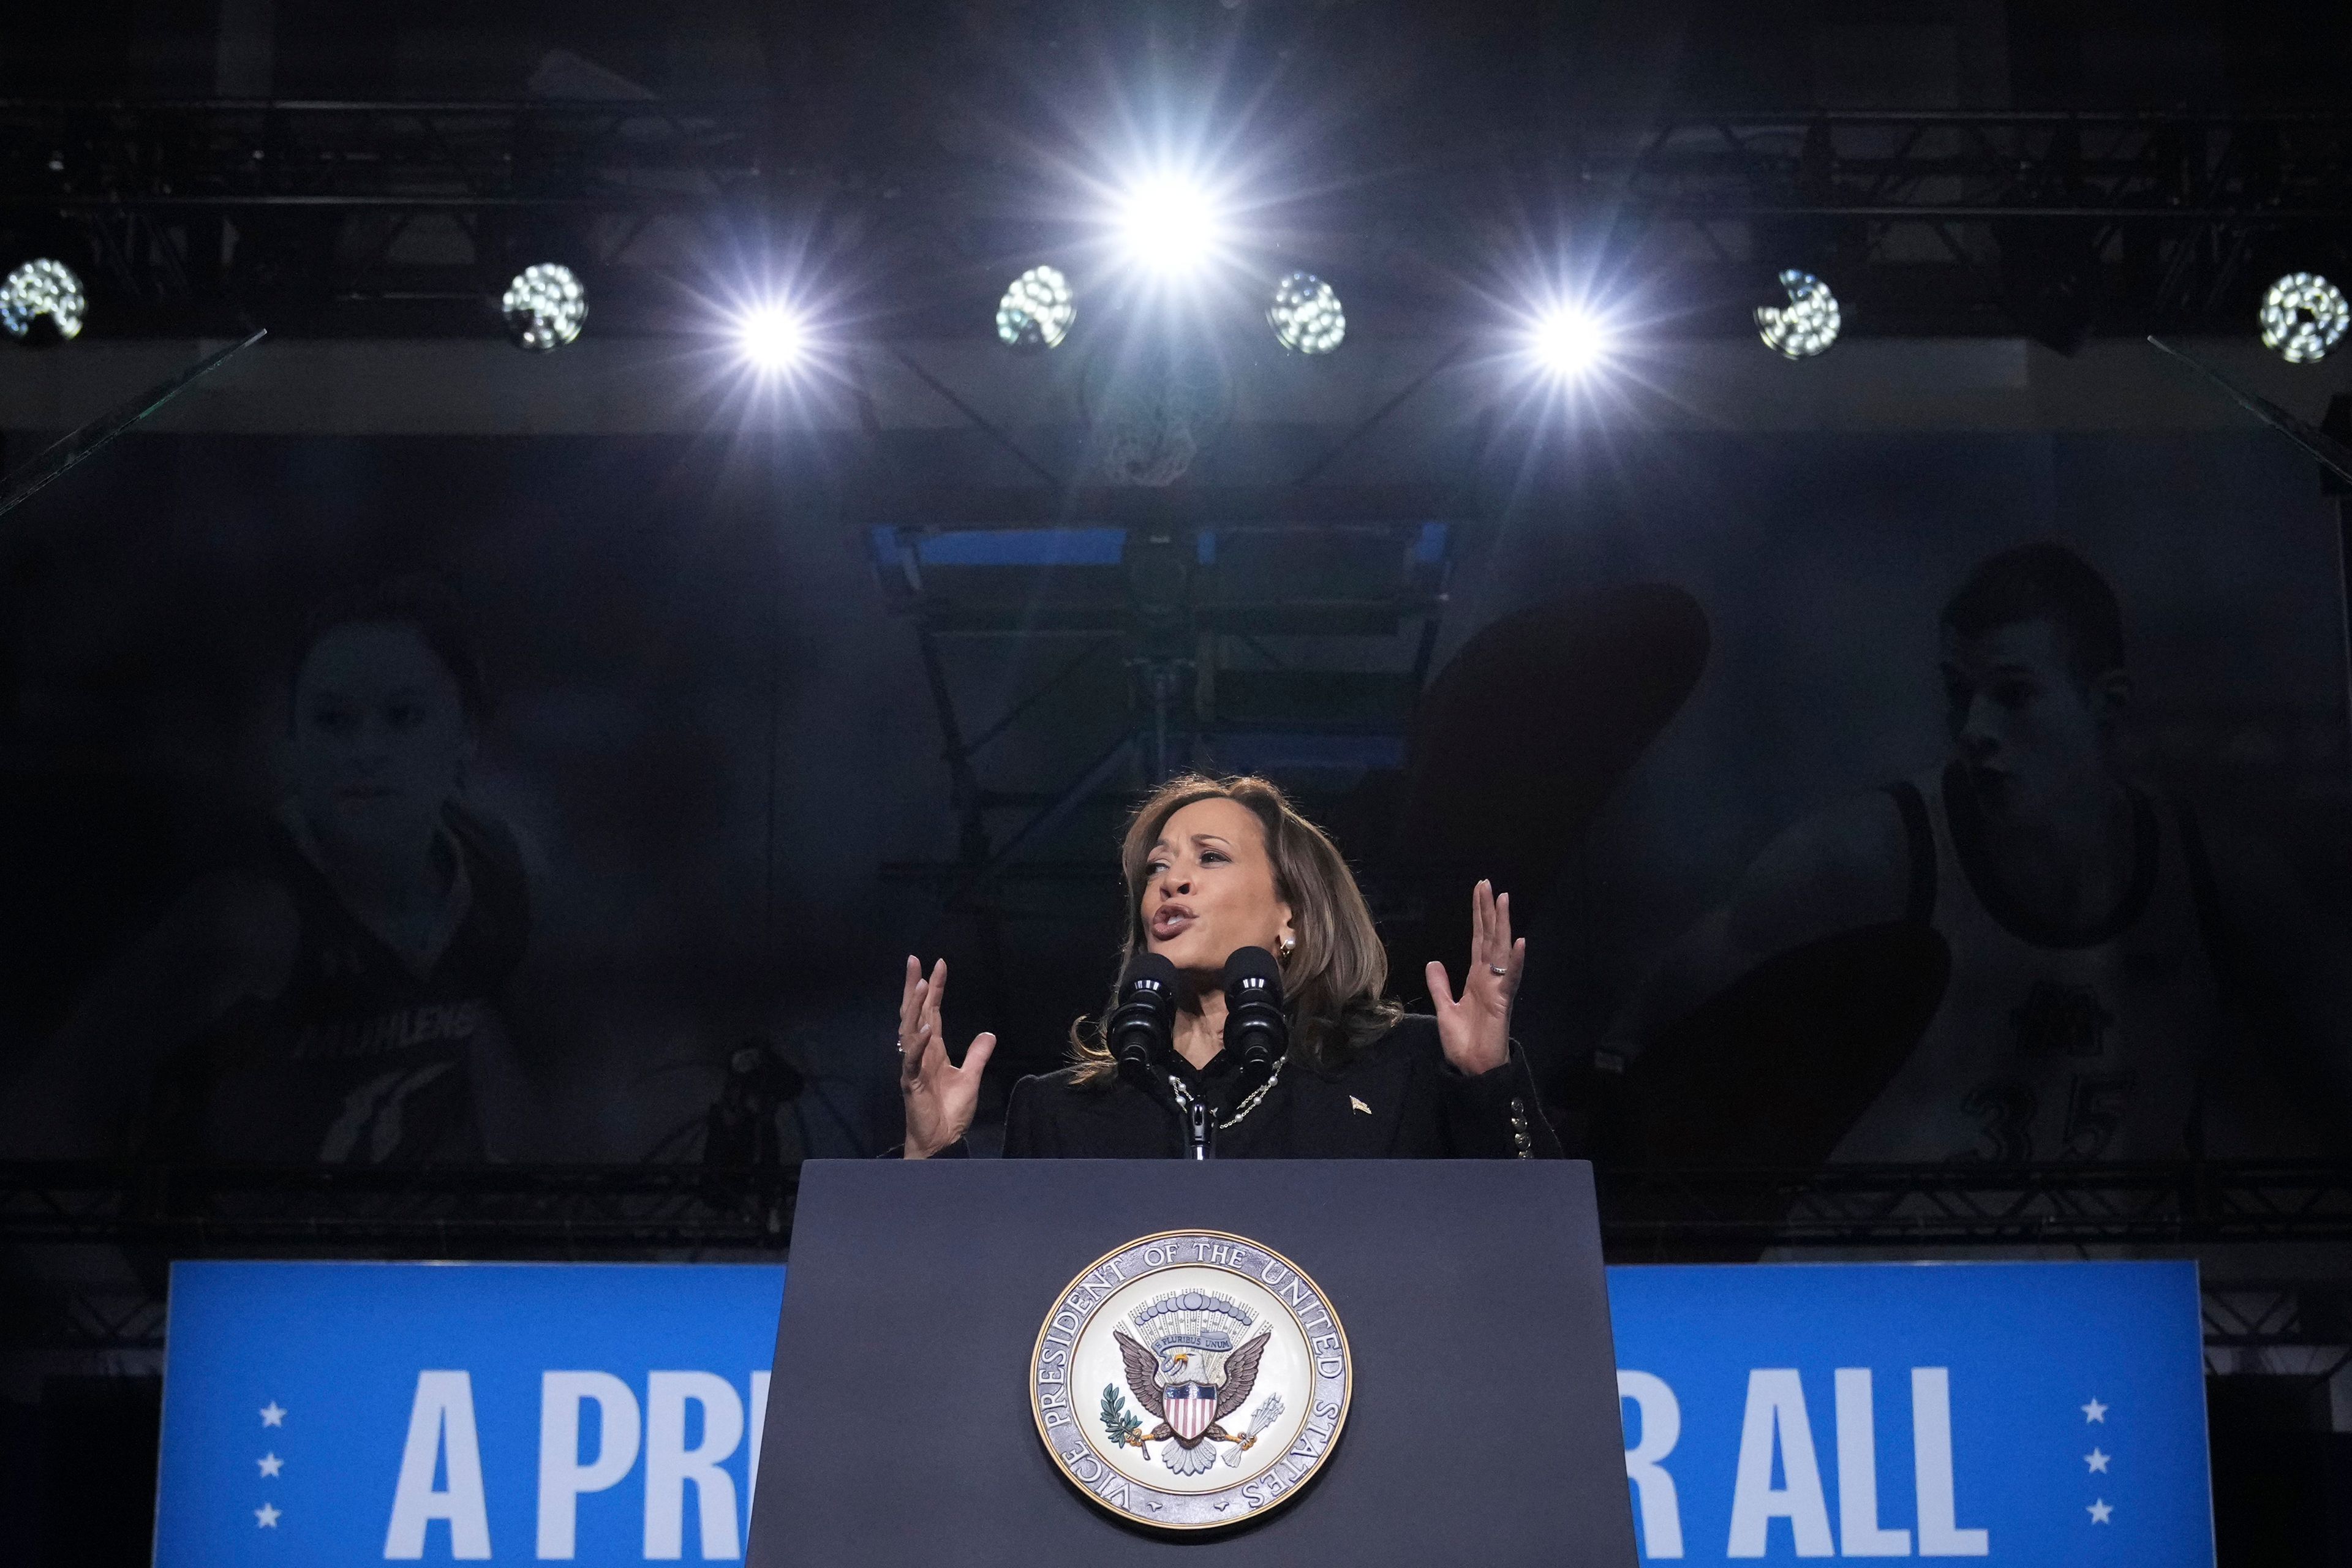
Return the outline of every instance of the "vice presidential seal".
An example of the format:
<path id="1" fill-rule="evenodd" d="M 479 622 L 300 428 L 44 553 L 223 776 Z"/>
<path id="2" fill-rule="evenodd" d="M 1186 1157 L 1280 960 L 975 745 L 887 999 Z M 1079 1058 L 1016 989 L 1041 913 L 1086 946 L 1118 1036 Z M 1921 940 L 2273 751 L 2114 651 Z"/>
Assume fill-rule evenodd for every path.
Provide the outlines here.
<path id="1" fill-rule="evenodd" d="M 1107 1255 L 1078 1275 L 1055 1301 L 1037 1339 L 1030 1368 L 1032 1407 L 1041 1436 L 1060 1470 L 1096 1504 L 1135 1522 L 1171 1531 L 1215 1529 L 1260 1516 L 1291 1498 L 1322 1467 L 1345 1424 L 1352 1385 L 1352 1362 L 1343 1328 L 1323 1291 L 1284 1257 L 1249 1239 L 1221 1232 L 1186 1230 L 1141 1237 Z"/>

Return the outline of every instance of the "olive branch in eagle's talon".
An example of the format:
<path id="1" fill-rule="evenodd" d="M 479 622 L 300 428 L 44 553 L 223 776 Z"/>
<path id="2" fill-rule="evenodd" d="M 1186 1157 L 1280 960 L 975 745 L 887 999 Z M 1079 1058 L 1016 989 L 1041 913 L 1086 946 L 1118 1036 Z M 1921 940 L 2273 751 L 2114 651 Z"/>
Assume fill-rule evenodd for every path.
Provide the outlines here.
<path id="1" fill-rule="evenodd" d="M 1141 1435 L 1141 1422 L 1128 1407 L 1116 1384 L 1105 1384 L 1099 1416 L 1109 1440 L 1117 1447 L 1131 1446 L 1148 1451 L 1147 1443 L 1151 1439 Z M 1165 1426 L 1151 1436 L 1171 1436 Z"/>

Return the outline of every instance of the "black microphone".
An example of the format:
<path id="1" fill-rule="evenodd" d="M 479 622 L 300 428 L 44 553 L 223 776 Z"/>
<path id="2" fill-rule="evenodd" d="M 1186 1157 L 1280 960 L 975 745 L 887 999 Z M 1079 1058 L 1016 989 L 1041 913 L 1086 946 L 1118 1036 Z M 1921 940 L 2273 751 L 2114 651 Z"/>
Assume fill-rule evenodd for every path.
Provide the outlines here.
<path id="1" fill-rule="evenodd" d="M 1227 1009 L 1223 1033 L 1224 1047 L 1233 1052 L 1245 1072 L 1267 1073 L 1287 1051 L 1288 1026 L 1279 963 L 1274 954 L 1263 947 L 1244 946 L 1231 953 L 1223 969 L 1223 986 Z"/>
<path id="2" fill-rule="evenodd" d="M 1178 973 L 1168 958 L 1143 952 L 1131 957 L 1120 979 L 1117 1004 L 1104 1030 L 1111 1051 L 1122 1073 L 1131 1076 L 1147 1072 L 1171 1046 L 1179 982 Z"/>

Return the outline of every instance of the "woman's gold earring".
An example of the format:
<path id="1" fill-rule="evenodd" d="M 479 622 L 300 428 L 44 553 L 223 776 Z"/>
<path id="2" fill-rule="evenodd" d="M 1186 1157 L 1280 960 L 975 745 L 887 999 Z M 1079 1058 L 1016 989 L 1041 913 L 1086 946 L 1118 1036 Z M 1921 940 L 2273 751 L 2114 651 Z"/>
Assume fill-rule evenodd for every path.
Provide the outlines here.
<path id="1" fill-rule="evenodd" d="M 1286 935 L 1279 940 L 1279 956 L 1286 959 L 1294 953 L 1297 945 L 1295 938 Z"/>

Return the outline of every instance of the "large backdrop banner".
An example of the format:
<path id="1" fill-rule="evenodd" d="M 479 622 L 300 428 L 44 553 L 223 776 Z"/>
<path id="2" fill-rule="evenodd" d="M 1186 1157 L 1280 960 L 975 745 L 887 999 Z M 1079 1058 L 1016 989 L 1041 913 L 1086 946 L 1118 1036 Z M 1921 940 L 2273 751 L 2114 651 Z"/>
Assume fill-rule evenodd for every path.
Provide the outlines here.
<path id="1" fill-rule="evenodd" d="M 156 1568 L 320 1563 L 737 1560 L 744 1552 L 785 1270 L 781 1266 L 180 1263 L 172 1279 Z M 1644 1561 L 1705 1563 L 1826 1557 L 1963 1557 L 2013 1568 L 2209 1568 L 2213 1562 L 2196 1272 L 2185 1262 L 1633 1267 L 1609 1273 L 1627 1468 Z M 905 1412 L 911 1473 L 953 1447 L 917 1409 Z M 904 1477 L 875 1476 L 875 1509 L 911 1506 Z M 1526 1437 L 1540 1443 L 1549 1414 L 1531 1390 Z M 1355 1398 L 1381 1398 L 1381 1369 L 1360 1367 Z M 1022 1398 L 1018 1348 L 1007 1347 L 1006 1399 Z M 941 1331 L 952 1331 L 952 1285 L 942 1285 Z"/>
<path id="2" fill-rule="evenodd" d="M 1112 529 L 978 528 L 946 511 L 851 515 L 826 452 L 691 439 L 139 437 L 16 517 L 0 550 L 0 928 L 23 983 L 0 990 L 0 1152 L 215 1162 L 423 1163 L 872 1153 L 896 1141 L 891 1009 L 907 952 L 952 960 L 951 1033 L 998 1032 L 998 1081 L 1057 1065 L 1075 1015 L 1098 1005 L 1117 963 L 1117 815 L 1168 765 L 1265 766 L 1329 824 L 1371 888 L 1398 986 L 1463 952 L 1469 879 L 1507 887 L 1531 945 L 1518 1029 L 1552 1103 L 1580 1113 L 1576 1074 L 1614 1059 L 1629 1094 L 1592 1120 L 1612 1163 L 2022 1163 L 2341 1156 L 2352 1121 L 2352 785 L 2336 522 L 2306 460 L 2268 432 L 1828 434 L 1623 433 L 1538 482 L 1502 464 L 1487 516 L 1402 522 L 1396 541 L 1344 527 L 1269 546 L 1236 517 L 1159 543 Z M 1225 602 L 1433 605 L 1389 639 L 1215 630 L 1194 602 L 1213 578 Z M 968 458 L 944 446 L 892 456 L 895 480 L 968 485 Z M 1016 635 L 919 637 L 950 611 Z M 969 755 L 952 752 L 934 702 L 945 694 Z"/>

